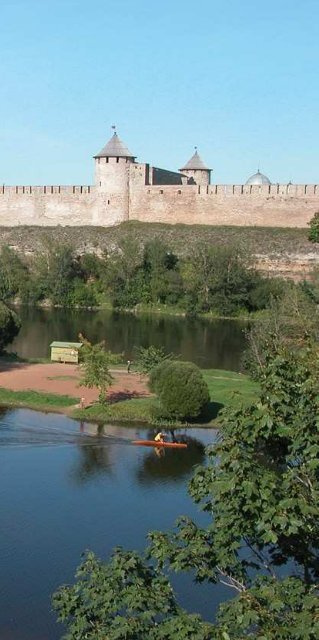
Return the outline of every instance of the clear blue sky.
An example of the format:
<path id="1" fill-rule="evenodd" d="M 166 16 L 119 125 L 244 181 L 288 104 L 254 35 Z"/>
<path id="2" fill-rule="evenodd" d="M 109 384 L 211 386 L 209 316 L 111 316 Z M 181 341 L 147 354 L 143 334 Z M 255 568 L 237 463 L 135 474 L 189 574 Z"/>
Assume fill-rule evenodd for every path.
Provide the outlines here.
<path id="1" fill-rule="evenodd" d="M 162 0 L 158 2 L 145 0 L 1 0 L 0 24 L 0 184 L 85 184 L 93 181 L 93 156 L 111 136 L 111 124 L 116 123 L 118 133 L 138 159 L 164 168 L 177 169 L 189 159 L 196 144 L 204 161 L 214 168 L 213 182 L 241 183 L 260 166 L 273 182 L 319 183 L 319 85 L 318 80 L 319 58 L 319 0 L 241 0 Z"/>

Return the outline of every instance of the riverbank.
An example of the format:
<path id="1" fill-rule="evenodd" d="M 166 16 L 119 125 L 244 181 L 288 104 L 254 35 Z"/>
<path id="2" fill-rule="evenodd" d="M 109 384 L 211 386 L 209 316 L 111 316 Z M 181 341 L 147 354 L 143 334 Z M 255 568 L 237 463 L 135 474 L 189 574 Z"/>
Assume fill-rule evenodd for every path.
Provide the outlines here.
<path id="1" fill-rule="evenodd" d="M 98 390 L 79 386 L 80 378 L 79 366 L 57 363 L 38 363 L 10 362 L 0 361 L 0 406 L 23 407 L 49 412 L 63 413 L 79 420 L 97 422 L 106 422 L 125 425 L 135 423 L 150 426 L 156 426 L 157 422 L 154 418 L 154 409 L 158 401 L 148 390 L 146 378 L 137 373 L 128 373 L 123 369 L 112 369 L 114 381 L 108 392 L 108 403 L 104 405 L 98 403 Z M 258 390 L 258 385 L 243 374 L 222 370 L 210 369 L 202 371 L 209 388 L 211 401 L 205 422 L 195 426 L 211 427 L 216 426 L 221 409 L 225 406 L 236 406 L 254 401 Z"/>

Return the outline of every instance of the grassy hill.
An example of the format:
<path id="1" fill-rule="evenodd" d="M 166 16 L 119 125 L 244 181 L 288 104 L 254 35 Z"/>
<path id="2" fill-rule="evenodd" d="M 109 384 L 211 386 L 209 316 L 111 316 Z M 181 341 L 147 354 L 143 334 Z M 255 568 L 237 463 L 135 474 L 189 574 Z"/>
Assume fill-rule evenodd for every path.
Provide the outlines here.
<path id="1" fill-rule="evenodd" d="M 215 245 L 234 245 L 240 247 L 247 253 L 256 257 L 262 271 L 270 271 L 275 274 L 282 274 L 294 277 L 294 273 L 308 274 L 315 264 L 319 264 L 319 246 L 308 242 L 308 229 L 286 228 L 219 226 L 183 225 L 172 225 L 157 223 L 142 223 L 131 221 L 112 227 L 36 227 L 32 226 L 0 227 L 0 246 L 9 245 L 27 255 L 39 252 L 53 242 L 70 244 L 77 253 L 109 251 L 114 251 L 124 237 L 134 237 L 142 247 L 149 240 L 157 238 L 169 245 L 177 254 L 182 255 L 198 242 L 208 242 Z"/>

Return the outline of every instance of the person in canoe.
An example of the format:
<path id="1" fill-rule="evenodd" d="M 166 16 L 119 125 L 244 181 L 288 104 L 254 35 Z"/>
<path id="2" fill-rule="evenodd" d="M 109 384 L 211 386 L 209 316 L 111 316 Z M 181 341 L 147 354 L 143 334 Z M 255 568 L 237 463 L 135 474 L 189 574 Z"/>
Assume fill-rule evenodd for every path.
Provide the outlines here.
<path id="1" fill-rule="evenodd" d="M 159 442 L 164 443 L 165 441 L 165 436 L 166 438 L 165 434 L 160 431 L 161 432 L 158 432 L 154 439 L 155 442 Z"/>

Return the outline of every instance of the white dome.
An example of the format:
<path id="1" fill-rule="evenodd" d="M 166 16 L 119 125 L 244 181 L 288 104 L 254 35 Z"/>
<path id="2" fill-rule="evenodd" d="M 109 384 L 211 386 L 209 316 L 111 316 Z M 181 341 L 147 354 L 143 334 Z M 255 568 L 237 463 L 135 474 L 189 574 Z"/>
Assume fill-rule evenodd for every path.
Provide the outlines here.
<path id="1" fill-rule="evenodd" d="M 246 182 L 246 185 L 270 185 L 271 183 L 268 177 L 263 174 L 258 170 L 256 174 L 252 175 Z"/>

